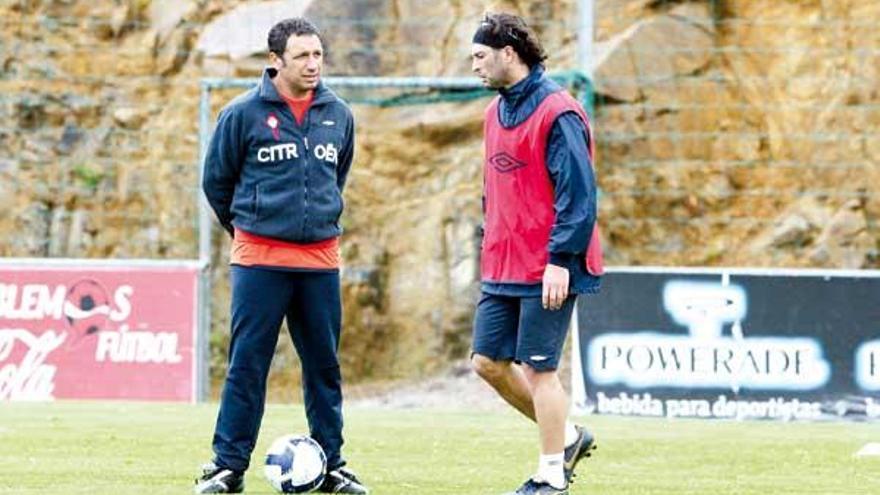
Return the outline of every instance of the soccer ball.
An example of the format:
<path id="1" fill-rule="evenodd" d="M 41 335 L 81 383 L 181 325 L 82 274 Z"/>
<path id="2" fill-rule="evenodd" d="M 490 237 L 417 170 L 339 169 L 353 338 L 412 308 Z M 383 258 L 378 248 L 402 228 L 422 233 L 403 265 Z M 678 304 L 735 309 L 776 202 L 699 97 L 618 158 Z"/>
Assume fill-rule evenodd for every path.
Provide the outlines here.
<path id="1" fill-rule="evenodd" d="M 275 440 L 268 450 L 266 458 L 264 472 L 271 485 L 278 491 L 282 493 L 302 493 L 309 492 L 317 488 L 323 481 L 326 471 L 326 456 L 320 445 L 310 437 L 303 435 L 286 435 Z"/>

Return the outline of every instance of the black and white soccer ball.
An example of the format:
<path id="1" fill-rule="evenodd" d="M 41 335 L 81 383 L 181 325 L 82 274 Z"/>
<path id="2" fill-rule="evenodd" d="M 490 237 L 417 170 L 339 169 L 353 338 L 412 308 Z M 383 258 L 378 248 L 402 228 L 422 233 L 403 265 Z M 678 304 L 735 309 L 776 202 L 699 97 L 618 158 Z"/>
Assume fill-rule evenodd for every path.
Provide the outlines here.
<path id="1" fill-rule="evenodd" d="M 312 491 L 321 485 L 326 474 L 327 463 L 324 451 L 316 441 L 306 435 L 285 435 L 275 440 L 268 449 L 264 471 L 269 482 L 276 490 L 282 493 L 303 493 Z"/>

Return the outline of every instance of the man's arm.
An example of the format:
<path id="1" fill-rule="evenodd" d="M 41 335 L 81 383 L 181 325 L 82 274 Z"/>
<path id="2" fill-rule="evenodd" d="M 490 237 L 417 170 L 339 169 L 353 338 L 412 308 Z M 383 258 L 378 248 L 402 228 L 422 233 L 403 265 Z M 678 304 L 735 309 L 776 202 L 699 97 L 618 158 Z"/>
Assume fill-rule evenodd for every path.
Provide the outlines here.
<path id="1" fill-rule="evenodd" d="M 337 184 L 340 192 L 342 192 L 345 186 L 348 174 L 350 170 L 353 161 L 355 142 L 355 126 L 353 118 L 350 116 L 349 125 L 343 143 L 339 158 L 339 163 L 337 171 Z"/>
<path id="2" fill-rule="evenodd" d="M 546 159 L 549 174 L 554 186 L 554 207 L 556 216 L 548 246 L 549 263 L 544 276 L 544 300 L 547 307 L 557 310 L 568 295 L 569 277 L 568 269 L 587 249 L 596 219 L 596 184 L 588 150 L 589 138 L 585 124 L 575 112 L 568 112 L 556 118 L 548 139 Z"/>
<path id="3" fill-rule="evenodd" d="M 231 235 L 233 234 L 231 207 L 234 191 L 240 173 L 243 156 L 241 141 L 241 128 L 238 116 L 233 112 L 227 110 L 220 113 L 217 125 L 209 145 L 205 160 L 202 187 L 209 204 L 215 213 L 222 227 Z"/>
<path id="4" fill-rule="evenodd" d="M 554 187 L 554 207 L 556 215 L 548 247 L 551 264 L 571 262 L 575 256 L 586 252 L 596 218 L 596 187 L 594 174 L 588 149 L 589 139 L 584 122 L 573 112 L 569 112 L 558 117 L 552 128 L 547 145 L 547 165 Z"/>

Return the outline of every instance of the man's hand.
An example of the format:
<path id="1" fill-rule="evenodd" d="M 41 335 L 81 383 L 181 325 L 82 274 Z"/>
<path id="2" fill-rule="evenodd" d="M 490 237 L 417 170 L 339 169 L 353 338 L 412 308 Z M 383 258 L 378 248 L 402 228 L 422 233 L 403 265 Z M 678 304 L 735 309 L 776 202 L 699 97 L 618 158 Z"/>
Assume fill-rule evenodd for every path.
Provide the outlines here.
<path id="1" fill-rule="evenodd" d="M 542 304 L 545 309 L 554 310 L 560 309 L 568 296 L 569 286 L 569 273 L 568 269 L 547 263 L 543 277 L 542 290 Z"/>

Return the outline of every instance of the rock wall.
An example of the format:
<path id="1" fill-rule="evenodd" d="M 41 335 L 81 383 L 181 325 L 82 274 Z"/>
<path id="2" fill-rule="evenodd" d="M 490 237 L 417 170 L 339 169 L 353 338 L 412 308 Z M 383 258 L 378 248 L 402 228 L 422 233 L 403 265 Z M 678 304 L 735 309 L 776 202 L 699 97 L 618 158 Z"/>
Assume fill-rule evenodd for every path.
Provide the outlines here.
<path id="1" fill-rule="evenodd" d="M 739 0 L 715 1 L 597 0 L 596 45 L 592 66 L 599 95 L 595 112 L 602 223 L 610 264 L 795 266 L 865 268 L 878 266 L 878 163 L 880 36 L 870 20 L 880 18 L 880 6 L 868 0 L 815 1 Z M 199 79 L 206 76 L 252 77 L 264 63 L 262 45 L 266 30 L 280 16 L 304 13 L 325 28 L 329 49 L 328 75 L 468 75 L 470 35 L 484 9 L 507 9 L 532 19 L 551 54 L 550 70 L 571 67 L 575 59 L 576 1 L 483 2 L 395 0 L 234 2 L 217 0 L 23 0 L 0 2 L 0 89 L 0 256 L 195 258 L 196 246 Z M 471 317 L 477 291 L 477 228 L 480 221 L 481 115 L 486 99 L 471 102 L 389 108 L 357 105 L 358 149 L 347 195 L 343 246 L 346 336 L 343 341 L 343 364 L 349 381 L 428 374 L 467 352 Z M 216 234 L 214 267 L 215 371 L 222 372 L 227 319 L 227 240 Z M 278 371 L 295 361 L 287 344 L 275 359 Z M 212 100 L 214 112 L 235 92 L 218 91 Z M 274 375 L 277 383 L 297 380 L 287 371 Z"/>
<path id="2" fill-rule="evenodd" d="M 599 21 L 599 57 L 609 56 L 596 73 L 597 84 L 607 100 L 598 110 L 603 188 L 608 192 L 602 206 L 615 264 L 649 264 L 865 268 L 878 266 L 877 195 L 878 156 L 875 143 L 880 120 L 878 82 L 880 38 L 871 25 L 880 13 L 878 4 L 865 1 L 813 2 L 740 0 L 708 3 L 658 2 L 613 2 L 615 8 L 638 13 L 639 20 L 625 29 L 614 14 Z"/>

